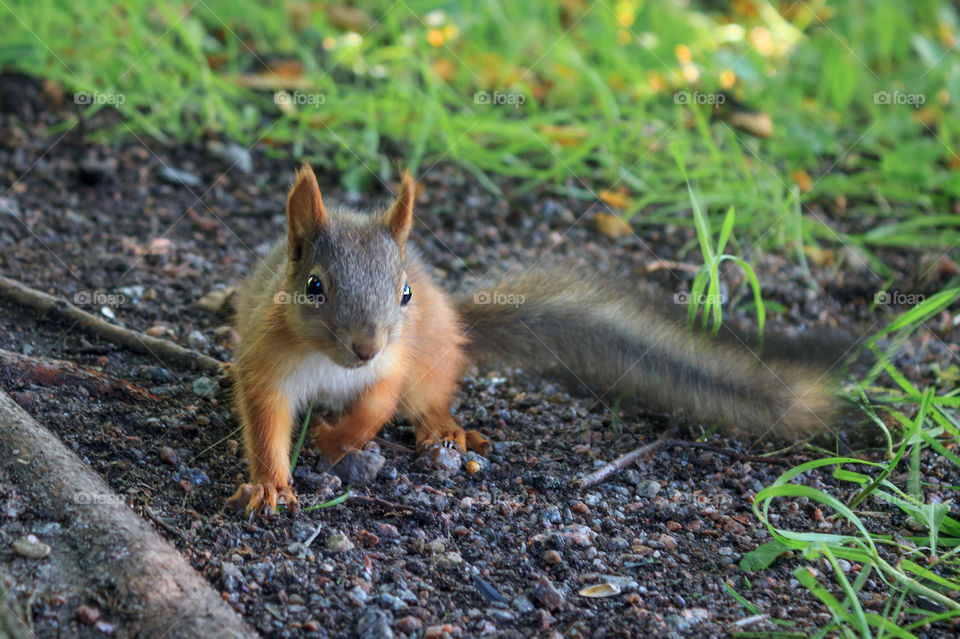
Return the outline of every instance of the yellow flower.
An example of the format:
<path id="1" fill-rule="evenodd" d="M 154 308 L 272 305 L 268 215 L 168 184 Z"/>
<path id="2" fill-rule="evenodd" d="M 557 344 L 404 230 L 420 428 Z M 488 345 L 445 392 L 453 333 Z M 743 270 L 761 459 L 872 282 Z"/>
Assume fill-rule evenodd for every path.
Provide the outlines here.
<path id="1" fill-rule="evenodd" d="M 443 45 L 446 39 L 444 35 L 443 30 L 439 29 L 430 29 L 427 34 L 427 40 L 430 45 L 435 47 L 439 47 Z"/>
<path id="2" fill-rule="evenodd" d="M 620 1 L 615 5 L 615 12 L 618 24 L 623 27 L 627 27 L 632 26 L 635 20 L 634 10 L 632 3 Z"/>
<path id="3" fill-rule="evenodd" d="M 725 89 L 729 89 L 733 87 L 736 82 L 736 75 L 731 69 L 727 69 L 720 74 L 719 80 L 719 84 L 721 88 Z"/>

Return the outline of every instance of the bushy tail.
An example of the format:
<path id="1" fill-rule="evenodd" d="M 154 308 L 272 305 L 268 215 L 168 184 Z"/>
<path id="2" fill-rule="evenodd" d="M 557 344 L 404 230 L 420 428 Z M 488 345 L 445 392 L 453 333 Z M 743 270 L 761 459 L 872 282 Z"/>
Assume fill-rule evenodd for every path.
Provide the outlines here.
<path id="1" fill-rule="evenodd" d="M 734 340 L 709 340 L 692 336 L 682 320 L 654 309 L 647 299 L 619 293 L 609 285 L 558 270 L 549 270 L 508 277 L 489 288 L 466 295 L 458 303 L 470 341 L 471 354 L 480 359 L 490 357 L 525 367 L 549 368 L 613 400 L 620 395 L 632 396 L 651 407 L 669 411 L 680 409 L 691 419 L 711 423 L 719 420 L 727 426 L 745 430 L 756 436 L 775 436 L 792 439 L 830 428 L 837 404 L 832 377 L 816 367 L 782 360 L 763 360 Z"/>

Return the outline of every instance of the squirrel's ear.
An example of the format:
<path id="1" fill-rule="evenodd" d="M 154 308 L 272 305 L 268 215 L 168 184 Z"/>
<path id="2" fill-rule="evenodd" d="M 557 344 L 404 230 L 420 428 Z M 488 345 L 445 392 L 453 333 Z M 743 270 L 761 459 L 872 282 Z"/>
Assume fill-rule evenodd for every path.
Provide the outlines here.
<path id="1" fill-rule="evenodd" d="M 287 212 L 288 234 L 290 256 L 293 261 L 298 261 L 302 258 L 303 250 L 307 243 L 316 237 L 324 223 L 326 218 L 326 213 L 317 181 L 314 173 L 310 165 L 305 163 L 297 173 L 295 182 L 289 193 L 287 200 Z"/>
<path id="2" fill-rule="evenodd" d="M 413 209 L 416 196 L 416 184 L 409 172 L 404 170 L 401 181 L 400 192 L 396 201 L 385 216 L 385 224 L 402 250 L 405 245 L 413 223 Z"/>

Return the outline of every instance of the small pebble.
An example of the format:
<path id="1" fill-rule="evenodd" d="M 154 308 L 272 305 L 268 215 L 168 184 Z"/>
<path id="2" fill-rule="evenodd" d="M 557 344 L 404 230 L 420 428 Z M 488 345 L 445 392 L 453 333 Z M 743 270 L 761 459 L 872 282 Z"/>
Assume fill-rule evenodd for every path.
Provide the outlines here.
<path id="1" fill-rule="evenodd" d="M 200 331 L 194 330 L 187 335 L 187 342 L 190 347 L 199 350 L 205 349 L 209 344 L 209 342 L 205 335 Z"/>
<path id="2" fill-rule="evenodd" d="M 252 157 L 248 149 L 234 142 L 225 144 L 220 142 L 213 141 L 208 144 L 208 149 L 211 155 L 224 161 L 230 169 L 233 169 L 245 174 L 251 174 L 253 171 L 253 166 Z"/>
<path id="3" fill-rule="evenodd" d="M 38 559 L 46 557 L 51 551 L 51 547 L 47 544 L 39 541 L 35 535 L 31 534 L 14 541 L 12 545 L 14 551 L 20 556 L 32 559 Z"/>
<path id="4" fill-rule="evenodd" d="M 439 478 L 443 479 L 448 478 L 456 474 L 460 471 L 462 464 L 462 455 L 454 448 L 443 446 L 433 446 L 422 453 L 416 460 L 416 466 L 421 469 L 427 471 L 431 471 Z"/>
<path id="5" fill-rule="evenodd" d="M 368 548 L 373 547 L 379 544 L 380 540 L 377 535 L 370 532 L 365 529 L 362 529 L 360 535 L 360 544 L 363 546 Z"/>
<path id="6" fill-rule="evenodd" d="M 329 536 L 326 540 L 325 545 L 326 549 L 332 552 L 347 552 L 354 549 L 354 545 L 350 539 L 346 535 L 337 533 Z"/>
<path id="7" fill-rule="evenodd" d="M 441 554 L 435 555 L 430 559 L 430 563 L 434 564 L 441 567 L 447 567 L 457 565 L 463 562 L 462 556 L 456 552 L 447 552 Z"/>
<path id="8" fill-rule="evenodd" d="M 661 534 L 656 540 L 661 543 L 666 550 L 674 550 L 677 546 L 677 540 L 673 536 L 665 534 Z"/>
<path id="9" fill-rule="evenodd" d="M 640 480 L 635 486 L 636 495 L 644 497 L 652 498 L 657 496 L 662 488 L 660 483 L 650 480 Z"/>
<path id="10" fill-rule="evenodd" d="M 187 171 L 176 169 L 163 164 L 159 171 L 159 175 L 162 180 L 168 183 L 187 187 L 191 188 L 200 186 L 201 182 L 200 178 L 194 174 Z"/>
<path id="11" fill-rule="evenodd" d="M 106 621 L 100 620 L 95 623 L 96 629 L 102 633 L 107 634 L 112 634 L 114 631 L 114 626 Z"/>
<path id="12" fill-rule="evenodd" d="M 162 447 L 160 454 L 160 459 L 163 464 L 172 466 L 176 466 L 178 463 L 178 458 L 176 452 L 170 447 Z"/>
<path id="13" fill-rule="evenodd" d="M 355 450 L 350 452 L 345 456 L 332 468 L 331 473 L 339 477 L 343 485 L 362 486 L 373 482 L 386 461 L 385 457 L 375 452 L 364 450 Z"/>
<path id="14" fill-rule="evenodd" d="M 192 385 L 193 392 L 198 396 L 209 399 L 215 398 L 219 394 L 220 388 L 219 383 L 215 380 L 205 376 L 203 376 L 196 379 Z"/>
<path id="15" fill-rule="evenodd" d="M 209 485 L 211 482 L 209 478 L 204 471 L 197 468 L 182 467 L 173 475 L 172 480 L 180 482 L 185 481 L 195 486 L 200 486 Z"/>
<path id="16" fill-rule="evenodd" d="M 75 611 L 74 616 L 78 621 L 88 625 L 93 625 L 100 619 L 101 613 L 98 608 L 84 604 L 82 605 Z"/>
<path id="17" fill-rule="evenodd" d="M 512 604 L 520 613 L 525 614 L 533 612 L 535 609 L 529 598 L 524 595 L 519 595 L 513 599 Z"/>
<path id="18" fill-rule="evenodd" d="M 463 632 L 461 627 L 449 624 L 444 624 L 440 625 L 427 626 L 424 632 L 424 639 L 440 639 L 446 636 L 453 637 L 461 637 Z"/>
<path id="19" fill-rule="evenodd" d="M 563 607 L 565 602 L 564 596 L 559 592 L 547 578 L 542 578 L 534 585 L 533 592 L 533 598 L 541 607 L 553 612 Z"/>
<path id="20" fill-rule="evenodd" d="M 409 615 L 398 620 L 395 625 L 398 630 L 407 634 L 412 634 L 420 630 L 423 626 L 423 622 L 415 616 Z"/>
<path id="21" fill-rule="evenodd" d="M 357 636 L 361 639 L 392 639 L 394 635 L 391 628 L 392 620 L 392 615 L 388 612 L 375 607 L 371 607 L 365 609 L 357 622 Z"/>
<path id="22" fill-rule="evenodd" d="M 359 584 L 348 591 L 347 598 L 353 603 L 358 606 L 365 604 L 369 598 L 368 593 Z"/>

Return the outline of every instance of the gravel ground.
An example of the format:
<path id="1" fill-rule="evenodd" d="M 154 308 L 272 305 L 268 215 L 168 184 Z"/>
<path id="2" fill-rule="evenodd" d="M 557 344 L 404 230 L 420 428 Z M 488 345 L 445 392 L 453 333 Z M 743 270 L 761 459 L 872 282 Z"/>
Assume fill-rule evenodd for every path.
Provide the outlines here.
<path id="1" fill-rule="evenodd" d="M 268 637 L 648 636 L 712 636 L 777 629 L 768 619 L 738 627 L 730 625 L 751 616 L 724 589 L 725 582 L 773 617 L 792 620 L 804 635 L 830 619 L 825 609 L 791 578 L 799 558 L 783 558 L 766 571 L 748 575 L 737 567 L 741 556 L 770 538 L 749 510 L 752 497 L 788 467 L 811 454 L 801 449 L 777 452 L 771 464 L 685 447 L 662 448 L 597 487 L 578 488 L 575 479 L 676 425 L 682 437 L 700 435 L 700 426 L 602 398 L 574 395 L 531 372 L 474 370 L 464 378 L 455 415 L 491 436 L 495 446 L 478 473 L 439 477 L 416 461 L 409 425 L 392 425 L 355 461 L 354 472 L 372 477 L 339 506 L 248 523 L 221 508 L 246 473 L 226 380 L 212 380 L 117 348 L 6 303 L 0 303 L 0 347 L 32 355 L 70 360 L 150 389 L 160 400 L 138 404 L 71 388 L 28 384 L 0 369 L 0 385 L 37 420 L 53 430 L 139 513 L 157 527 L 254 627 Z M 227 361 L 237 336 L 212 293 L 237 285 L 283 226 L 283 203 L 296 161 L 252 151 L 252 171 L 211 140 L 178 147 L 133 139 L 113 145 L 97 144 L 85 133 L 110 123 L 108 115 L 66 131 L 58 124 L 63 103 L 29 78 L 0 77 L 0 272 L 109 316 L 117 323 L 169 339 Z M 495 268 L 531 263 L 543 255 L 631 281 L 671 303 L 675 292 L 688 289 L 692 274 L 664 268 L 640 277 L 640 269 L 658 259 L 696 262 L 695 235 L 687 228 L 637 226 L 637 235 L 613 240 L 597 232 L 593 215 L 604 206 L 541 191 L 513 197 L 513 183 L 500 183 L 508 198 L 496 200 L 465 172 L 441 163 L 425 173 L 414 238 L 440 279 L 455 289 Z M 27 502 L 0 474 L 0 575 L 16 610 L 30 614 L 37 637 L 123 635 L 123 611 L 112 608 L 109 588 L 82 593 L 38 586 L 38 572 L 55 568 L 54 560 L 24 558 L 11 545 L 31 534 L 54 550 L 66 541 L 68 522 L 48 521 L 43 504 Z M 849 250 L 811 254 L 813 289 L 802 270 L 782 255 L 748 252 L 769 298 L 789 309 L 771 322 L 785 332 L 819 325 L 859 333 L 889 321 L 891 308 L 869 309 L 880 283 Z M 918 385 L 937 382 L 935 366 L 956 362 L 958 333 L 945 314 L 911 341 L 900 367 Z M 952 276 L 948 257 L 924 280 L 917 275 L 932 256 L 881 254 L 907 291 L 935 292 Z M 307 449 L 294 476 L 302 504 L 318 503 L 343 492 L 341 479 L 315 472 L 318 457 Z M 779 523 L 800 530 L 834 529 L 813 502 L 784 500 Z M 367 209 L 386 202 L 386 190 L 354 197 L 338 190 L 335 172 L 317 167 L 325 197 Z M 932 456 L 923 462 L 930 498 L 949 499 L 957 470 Z M 708 443 L 746 455 L 774 452 L 781 446 L 713 434 Z M 906 535 L 904 518 L 877 502 L 868 521 L 876 531 Z M 852 493 L 826 472 L 804 475 L 804 482 L 844 499 Z M 857 224 L 850 201 L 843 216 L 830 206 L 813 210 L 838 229 Z M 887 601 L 883 583 L 872 577 L 863 590 L 863 605 L 876 610 Z M 612 583 L 620 593 L 598 599 L 579 595 L 583 587 Z M 727 289 L 732 298 L 750 294 L 733 273 Z M 832 585 L 827 566 L 821 582 Z"/>

